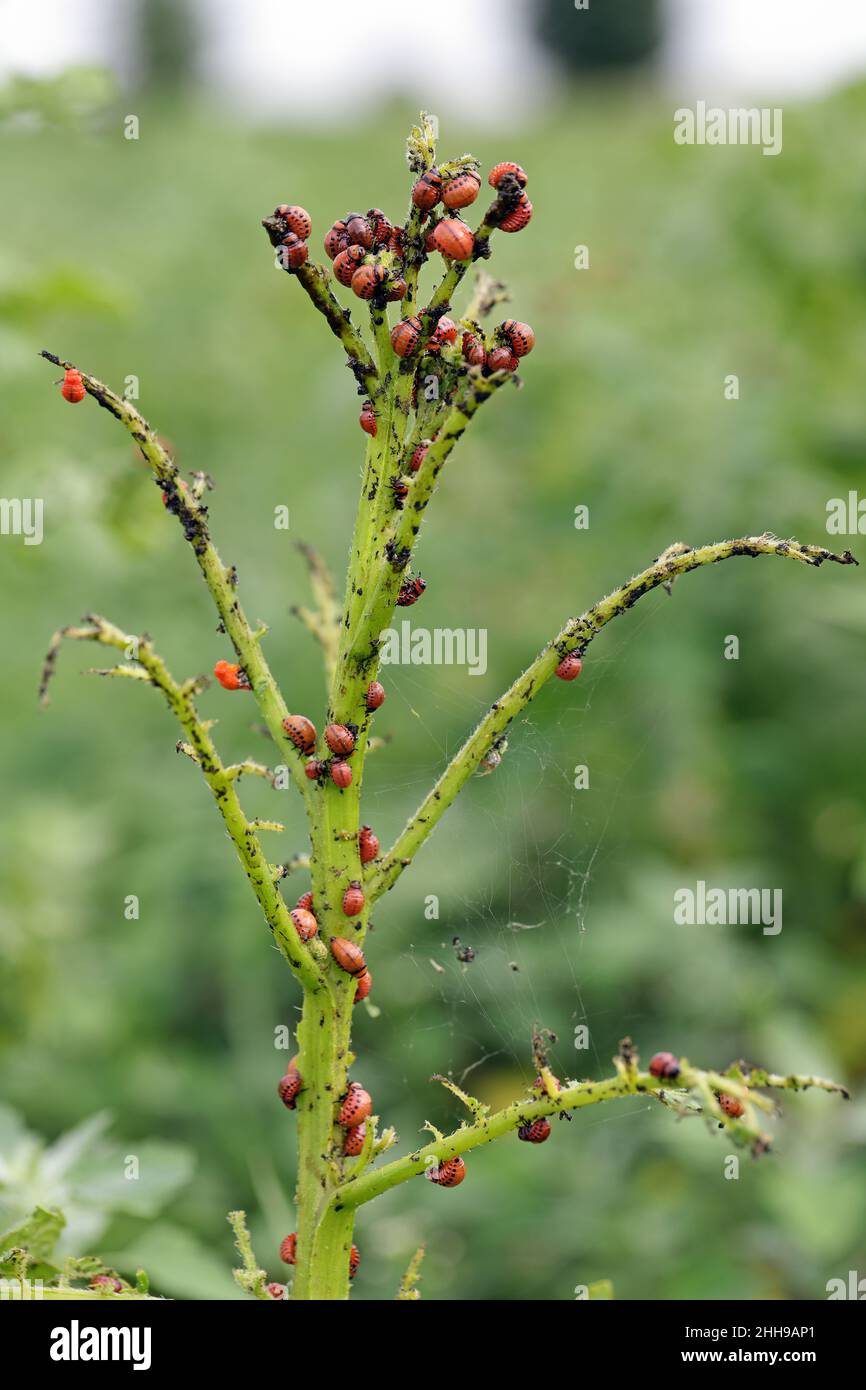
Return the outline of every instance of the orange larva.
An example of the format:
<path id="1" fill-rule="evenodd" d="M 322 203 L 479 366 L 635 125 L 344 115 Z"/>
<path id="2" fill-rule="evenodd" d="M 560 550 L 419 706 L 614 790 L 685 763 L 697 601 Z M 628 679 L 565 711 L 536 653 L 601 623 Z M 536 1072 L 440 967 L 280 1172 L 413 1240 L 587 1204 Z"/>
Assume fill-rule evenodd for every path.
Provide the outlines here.
<path id="1" fill-rule="evenodd" d="M 354 976 L 361 976 L 366 970 L 366 963 L 363 952 L 357 944 L 349 940 L 335 936 L 331 938 L 330 949 L 333 957 L 341 969 Z"/>
<path id="2" fill-rule="evenodd" d="M 522 194 L 516 206 L 499 224 L 501 231 L 509 233 L 518 232 L 527 225 L 533 215 L 533 205 L 526 195 Z"/>
<path id="3" fill-rule="evenodd" d="M 365 970 L 362 974 L 356 977 L 357 981 L 357 986 L 354 1003 L 360 1002 L 368 996 L 372 987 L 372 976 L 369 970 Z"/>
<path id="4" fill-rule="evenodd" d="M 387 246 L 394 230 L 393 224 L 381 209 L 375 208 L 368 211 L 367 220 L 372 229 L 374 246 Z"/>
<path id="5" fill-rule="evenodd" d="M 312 221 L 308 212 L 302 207 L 295 205 L 280 205 L 275 211 L 275 216 L 281 217 L 286 224 L 288 230 L 294 233 L 302 240 L 306 240 L 310 235 L 312 228 Z"/>
<path id="6" fill-rule="evenodd" d="M 293 1266 L 296 1262 L 297 1238 L 297 1233 L 293 1232 L 286 1236 L 283 1240 L 280 1246 L 280 1257 L 282 1261 Z"/>
<path id="7" fill-rule="evenodd" d="M 354 881 L 347 887 L 342 900 L 343 913 L 348 916 L 356 916 L 363 910 L 365 899 L 360 883 Z"/>
<path id="8" fill-rule="evenodd" d="M 474 236 L 470 228 L 460 220 L 455 218 L 447 218 L 438 223 L 432 234 L 432 244 L 444 256 L 450 259 L 460 261 L 468 260 L 471 256 L 474 248 Z"/>
<path id="9" fill-rule="evenodd" d="M 308 259 L 308 246 L 295 233 L 289 232 L 281 240 L 278 251 L 280 262 L 283 268 L 290 271 L 299 269 Z"/>
<path id="10" fill-rule="evenodd" d="M 399 357 L 403 358 L 411 354 L 417 346 L 423 325 L 420 316 L 414 315 L 397 323 L 391 331 L 391 342 L 393 350 Z"/>
<path id="11" fill-rule="evenodd" d="M 374 438 L 377 432 L 377 425 L 371 400 L 366 400 L 363 404 L 359 419 L 362 430 Z"/>
<path id="12" fill-rule="evenodd" d="M 436 1168 L 427 1168 L 426 1173 L 429 1180 L 443 1187 L 454 1187 L 462 1183 L 466 1175 L 466 1166 L 463 1158 L 458 1156 L 444 1161 Z"/>
<path id="13" fill-rule="evenodd" d="M 343 1145 L 343 1153 L 350 1157 L 356 1157 L 362 1152 L 366 1134 L 366 1122 L 348 1129 L 345 1135 Z"/>
<path id="14" fill-rule="evenodd" d="M 233 691 L 242 690 L 251 690 L 251 685 L 245 670 L 238 664 L 220 660 L 214 665 L 214 676 L 223 688 Z"/>
<path id="15" fill-rule="evenodd" d="M 484 344 L 478 336 L 468 331 L 463 333 L 462 344 L 463 358 L 472 366 L 479 366 L 484 364 L 486 359 L 486 352 Z"/>
<path id="16" fill-rule="evenodd" d="M 295 908 L 308 911 L 313 911 L 313 894 L 311 891 L 307 891 L 299 898 Z"/>
<path id="17" fill-rule="evenodd" d="M 516 368 L 518 359 L 514 355 L 510 347 L 506 346 L 493 347 L 487 354 L 486 361 L 487 368 L 492 372 L 503 370 L 512 372 Z"/>
<path id="18" fill-rule="evenodd" d="M 452 344 L 456 341 L 458 332 L 457 326 L 452 319 L 444 315 L 439 320 L 428 344 L 431 349 L 437 349 L 444 344 Z"/>
<path id="19" fill-rule="evenodd" d="M 467 171 L 454 176 L 445 183 L 442 190 L 441 198 L 444 205 L 453 209 L 461 208 L 470 205 L 477 198 L 480 187 L 480 179 L 477 174 Z"/>
<path id="20" fill-rule="evenodd" d="M 301 940 L 308 941 L 318 933 L 318 923 L 316 917 L 311 911 L 297 906 L 289 914 Z"/>
<path id="21" fill-rule="evenodd" d="M 368 825 L 363 825 L 360 829 L 358 835 L 359 856 L 362 864 L 366 864 L 376 859 L 380 848 L 380 840 Z"/>
<path id="22" fill-rule="evenodd" d="M 311 753 L 315 746 L 317 735 L 315 727 L 311 721 L 302 715 L 289 715 L 282 722 L 283 729 L 289 739 L 301 753 Z"/>
<path id="23" fill-rule="evenodd" d="M 338 220 L 331 226 L 324 239 L 324 248 L 330 260 L 334 260 L 337 255 L 348 246 L 348 242 L 345 222 Z"/>
<path id="24" fill-rule="evenodd" d="M 352 1280 L 357 1273 L 360 1263 L 361 1257 L 357 1246 L 352 1243 L 349 1256 L 349 1279 Z"/>
<path id="25" fill-rule="evenodd" d="M 730 1118 L 735 1119 L 741 1117 L 744 1113 L 745 1108 L 742 1102 L 737 1098 L 726 1093 L 722 1093 L 718 1095 L 718 1102 L 723 1113 Z"/>
<path id="26" fill-rule="evenodd" d="M 376 264 L 374 265 L 361 265 L 352 276 L 351 283 L 352 291 L 360 298 L 370 301 L 388 277 L 383 265 Z"/>
<path id="27" fill-rule="evenodd" d="M 278 1094 L 284 1105 L 291 1110 L 295 1109 L 297 1097 L 302 1089 L 302 1078 L 296 1064 L 298 1058 L 294 1058 L 288 1065 L 286 1072 L 278 1084 Z"/>
<path id="28" fill-rule="evenodd" d="M 346 221 L 346 233 L 348 244 L 361 246 L 368 250 L 373 246 L 373 229 L 368 219 L 358 214 L 353 214 Z"/>
<path id="29" fill-rule="evenodd" d="M 325 730 L 325 740 L 331 752 L 337 755 L 348 756 L 355 748 L 355 736 L 350 728 L 343 724 L 333 723 L 327 726 Z"/>
<path id="30" fill-rule="evenodd" d="M 560 679 L 564 681 L 570 681 L 575 679 L 580 675 L 582 668 L 582 658 L 578 652 L 571 652 L 561 660 L 555 671 L 555 675 Z"/>
<path id="31" fill-rule="evenodd" d="M 366 253 L 362 247 L 353 245 L 338 253 L 334 260 L 333 267 L 335 276 L 340 283 L 346 287 L 350 286 L 354 275 L 359 266 L 363 261 Z"/>
<path id="32" fill-rule="evenodd" d="M 331 764 L 330 773 L 332 782 L 339 788 L 344 789 L 351 785 L 353 778 L 352 770 L 348 763 L 341 761 L 336 761 Z"/>
<path id="33" fill-rule="evenodd" d="M 374 711 L 380 707 L 385 699 L 385 690 L 381 683 L 374 680 L 369 683 L 366 693 L 365 703 L 368 711 Z"/>
<path id="34" fill-rule="evenodd" d="M 69 403 L 78 403 L 84 399 L 86 392 L 80 372 L 72 368 L 66 368 L 61 390 L 62 397 Z"/>
<path id="35" fill-rule="evenodd" d="M 535 334 L 530 325 L 510 319 L 503 322 L 501 326 L 501 333 L 507 340 L 514 355 L 521 358 L 531 352 L 535 344 Z"/>
<path id="36" fill-rule="evenodd" d="M 541 1117 L 533 1122 L 520 1126 L 518 1130 L 518 1138 L 522 1141 L 536 1144 L 544 1142 L 550 1137 L 551 1127 L 549 1120 L 545 1117 Z"/>
<path id="37" fill-rule="evenodd" d="M 679 1075 L 680 1070 L 679 1063 L 675 1055 L 669 1052 L 661 1052 L 653 1055 L 649 1063 L 649 1072 L 657 1078 L 674 1079 Z"/>
<path id="38" fill-rule="evenodd" d="M 513 175 L 522 188 L 528 181 L 526 173 L 520 165 L 510 161 L 505 161 L 493 166 L 488 175 L 488 182 L 492 187 L 497 188 L 504 175 L 509 174 Z"/>
<path id="39" fill-rule="evenodd" d="M 372 1112 L 372 1099 L 368 1092 L 358 1083 L 350 1083 L 337 1118 L 337 1123 L 342 1127 L 347 1129 L 356 1127 L 368 1118 Z"/>
<path id="40" fill-rule="evenodd" d="M 415 473 L 419 471 L 428 452 L 430 441 L 424 441 L 415 448 L 411 457 L 409 467 L 410 472 Z"/>
<path id="41" fill-rule="evenodd" d="M 412 189 L 412 202 L 417 208 L 427 211 L 433 208 L 440 198 L 442 191 L 442 179 L 437 170 L 431 169 L 423 173 Z"/>

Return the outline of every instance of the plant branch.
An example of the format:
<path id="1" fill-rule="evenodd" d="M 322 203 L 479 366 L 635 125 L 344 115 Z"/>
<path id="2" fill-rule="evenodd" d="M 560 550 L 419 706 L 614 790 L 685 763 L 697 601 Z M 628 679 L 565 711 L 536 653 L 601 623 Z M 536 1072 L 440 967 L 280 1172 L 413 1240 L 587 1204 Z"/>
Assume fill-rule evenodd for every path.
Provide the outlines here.
<path id="1" fill-rule="evenodd" d="M 331 290 L 327 270 L 319 264 L 308 262 L 299 269 L 293 272 L 293 276 L 307 293 L 311 301 L 323 316 L 334 334 L 341 342 L 349 360 L 349 365 L 359 384 L 371 395 L 378 385 L 378 374 L 372 358 L 363 340 L 352 324 L 349 311 L 344 308 Z"/>
<path id="2" fill-rule="evenodd" d="M 289 712 L 261 649 L 262 631 L 253 631 L 235 591 L 236 573 L 223 563 L 209 535 L 207 506 L 193 491 L 181 485 L 178 469 L 149 424 L 133 406 L 96 378 L 78 368 L 86 391 L 131 433 L 164 496 L 166 508 L 177 517 L 192 548 L 225 630 L 250 681 L 253 693 L 273 739 L 279 748 L 294 780 L 310 809 L 309 784 L 303 774 L 304 759 L 284 733 L 282 722 Z M 39 355 L 65 369 L 75 365 L 45 350 Z"/>
<path id="3" fill-rule="evenodd" d="M 499 1112 L 483 1117 L 421 1147 L 407 1156 L 344 1182 L 333 1196 L 334 1211 L 353 1209 L 446 1160 L 492 1142 L 537 1119 L 565 1113 L 610 1100 L 646 1095 L 662 1098 L 669 1092 L 693 1092 L 712 1095 L 709 1119 L 724 1126 L 738 1144 L 749 1146 L 756 1157 L 769 1149 L 769 1139 L 747 1117 L 730 1120 L 718 1106 L 714 1093 L 720 1092 L 748 1100 L 755 1097 L 751 1089 L 727 1075 L 695 1068 L 682 1058 L 679 1075 L 673 1083 L 636 1069 L 617 1069 L 616 1074 L 601 1081 L 588 1081 L 566 1085 L 556 1095 L 517 1100 Z M 758 1070 L 751 1072 L 751 1085 L 790 1090 L 819 1089 L 849 1098 L 847 1091 L 836 1083 L 822 1078 L 793 1075 L 785 1076 Z"/>
<path id="4" fill-rule="evenodd" d="M 425 1255 L 425 1248 L 422 1244 L 415 1252 L 401 1280 L 395 1301 L 420 1301 L 421 1295 L 416 1286 L 421 1280 L 420 1268 Z"/>
<path id="5" fill-rule="evenodd" d="M 570 620 L 500 698 L 494 704 L 462 746 L 367 881 L 367 899 L 371 902 L 391 887 L 481 762 L 519 714 L 553 675 L 561 659 L 571 651 L 583 652 L 606 624 L 628 611 L 639 599 L 657 587 L 670 584 L 678 575 L 731 558 L 767 555 L 790 558 L 815 568 L 826 562 L 848 565 L 857 563 L 850 551 L 836 554 L 824 548 L 766 534 L 724 541 L 695 548 L 676 543 L 667 549 L 650 566 L 576 618 Z"/>
<path id="6" fill-rule="evenodd" d="M 368 592 L 363 612 L 343 639 L 339 669 L 339 709 L 343 717 L 350 717 L 360 708 L 363 691 L 374 673 L 380 634 L 393 615 L 400 587 L 428 504 L 437 486 L 443 467 L 480 405 L 511 377 L 508 373 L 500 372 L 485 378 L 473 370 L 467 392 L 451 408 L 435 441 L 430 445 L 421 470 L 413 482 L 403 511 L 399 513 L 391 534 L 380 532 L 368 569 Z M 395 557 L 393 562 L 385 562 L 388 554 Z"/>
<path id="7" fill-rule="evenodd" d="M 86 615 L 82 626 L 62 628 L 52 639 L 40 687 L 43 705 L 48 683 L 55 667 L 57 650 L 64 639 L 92 641 L 126 652 L 133 652 L 138 663 L 144 678 L 161 691 L 187 736 L 189 752 L 202 771 L 260 907 L 282 953 L 295 974 L 307 989 L 317 991 L 323 986 L 323 979 L 313 953 L 302 945 L 292 922 L 289 910 L 275 885 L 268 861 L 256 834 L 257 824 L 247 819 L 234 788 L 239 769 L 224 767 L 206 726 L 197 713 L 193 699 L 201 679 L 179 684 L 153 649 L 149 637 L 126 634 L 99 615 Z M 258 828 L 274 828 L 262 823 Z"/>
<path id="8" fill-rule="evenodd" d="M 321 647 L 327 681 L 331 680 L 336 662 L 340 636 L 341 611 L 332 575 L 319 552 L 313 547 L 303 542 L 298 542 L 296 547 L 307 563 L 312 593 L 316 604 L 315 612 L 301 606 L 293 606 L 291 611 L 314 637 Z"/>

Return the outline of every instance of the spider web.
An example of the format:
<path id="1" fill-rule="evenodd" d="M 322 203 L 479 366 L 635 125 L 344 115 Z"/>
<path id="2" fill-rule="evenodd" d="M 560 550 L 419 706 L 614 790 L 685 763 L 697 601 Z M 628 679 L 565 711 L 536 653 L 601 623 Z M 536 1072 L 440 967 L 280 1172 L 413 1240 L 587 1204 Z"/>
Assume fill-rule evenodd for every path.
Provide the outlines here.
<path id="1" fill-rule="evenodd" d="M 586 809 L 593 790 L 577 790 L 573 783 L 574 748 L 589 768 L 593 788 L 593 731 L 599 720 L 616 721 L 616 709 L 605 705 L 605 675 L 653 614 L 633 615 L 611 653 L 595 655 L 578 687 L 567 686 L 554 722 L 549 721 L 551 691 L 543 692 L 546 722 L 536 720 L 532 705 L 514 721 L 502 765 L 483 780 L 487 798 L 474 797 L 472 841 L 452 849 L 476 859 L 478 849 L 509 843 L 510 852 L 469 875 L 464 892 L 433 870 L 424 875 L 425 844 L 408 871 L 418 891 L 411 943 L 402 951 L 402 961 L 420 979 L 419 999 L 403 1022 L 410 1049 L 422 1035 L 437 1032 L 437 1070 L 484 1099 L 485 1084 L 499 1069 L 517 1070 L 528 1087 L 535 1075 L 530 1041 L 534 1024 L 558 1034 L 549 1059 L 559 1077 L 600 1077 L 611 1072 L 610 1049 L 599 1049 L 597 1038 L 626 1032 L 638 1019 L 610 1018 L 594 1007 L 595 986 L 585 949 L 593 924 L 595 874 L 605 860 L 619 801 L 654 734 L 651 727 L 629 752 L 626 767 L 607 781 L 605 813 L 600 828 Z M 430 682 L 412 666 L 391 666 L 388 688 L 392 708 L 402 704 L 401 723 L 416 719 L 435 753 L 436 775 L 456 750 L 441 739 L 441 716 L 459 712 L 466 733 L 489 708 L 489 689 L 483 699 L 474 698 L 465 679 L 439 680 L 432 698 Z M 381 781 L 376 758 L 368 765 L 364 794 L 371 819 L 378 805 L 413 809 L 430 788 L 431 774 Z M 532 821 L 552 779 L 567 780 L 571 797 L 559 831 L 549 843 L 540 842 Z M 531 944 L 539 933 L 552 940 L 562 969 L 553 989 L 549 978 L 551 951 L 539 965 Z M 389 894 L 376 911 L 386 938 L 388 914 L 406 910 Z M 436 892 L 440 899 L 439 920 L 425 920 L 421 903 L 426 894 Z M 420 1119 L 439 1104 L 437 1096 L 405 1102 Z M 576 1050 L 571 1030 L 582 1024 L 588 1026 L 588 1049 Z M 360 1050 L 376 1049 L 375 1029 L 364 1023 Z M 574 1000 L 570 1018 L 562 1012 L 562 976 Z M 607 1123 L 640 1113 L 633 1110 L 593 1118 L 592 1123 Z M 452 809 L 447 810 L 434 836 L 445 835 Z M 457 950 L 469 946 L 475 956 L 462 963 Z M 401 1083 L 392 1061 L 389 1074 L 395 1087 Z M 370 959 L 374 974 L 377 938 L 374 934 Z M 537 905 L 531 916 L 525 909 L 527 900 Z"/>

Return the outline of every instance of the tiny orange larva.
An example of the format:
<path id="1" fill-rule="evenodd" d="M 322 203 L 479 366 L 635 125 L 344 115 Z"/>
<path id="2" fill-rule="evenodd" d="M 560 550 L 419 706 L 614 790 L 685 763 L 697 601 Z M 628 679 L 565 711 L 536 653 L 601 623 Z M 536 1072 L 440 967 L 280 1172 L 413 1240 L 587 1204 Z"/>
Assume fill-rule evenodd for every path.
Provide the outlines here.
<path id="1" fill-rule="evenodd" d="M 466 171 L 455 176 L 445 182 L 442 191 L 441 198 L 444 205 L 453 209 L 461 208 L 474 202 L 478 195 L 480 187 L 480 179 L 476 173 Z"/>
<path id="2" fill-rule="evenodd" d="M 343 913 L 348 916 L 356 916 L 363 910 L 365 899 L 360 883 L 354 881 L 346 888 L 342 901 Z"/>
<path id="3" fill-rule="evenodd" d="M 463 222 L 455 218 L 448 218 L 439 222 L 431 235 L 434 247 L 449 259 L 460 261 L 468 260 L 471 256 L 474 248 L 474 236 L 470 228 Z"/>
<path id="4" fill-rule="evenodd" d="M 220 660 L 214 665 L 214 676 L 223 688 L 234 691 L 241 690 L 250 690 L 251 686 L 248 676 L 244 669 L 238 664 Z"/>
<path id="5" fill-rule="evenodd" d="M 372 1099 L 368 1092 L 358 1083 L 353 1082 L 349 1086 L 337 1118 L 337 1123 L 343 1128 L 349 1129 L 359 1125 L 369 1117 L 372 1112 Z"/>
<path id="6" fill-rule="evenodd" d="M 331 953 L 339 967 L 351 975 L 360 976 L 366 971 L 366 964 L 363 952 L 357 944 L 344 938 L 335 936 L 331 938 L 330 945 Z"/>
<path id="7" fill-rule="evenodd" d="M 429 1167 L 426 1171 L 426 1175 L 429 1180 L 443 1187 L 454 1187 L 462 1183 L 466 1175 L 466 1166 L 462 1157 L 457 1156 L 439 1163 L 438 1168 Z"/>
<path id="8" fill-rule="evenodd" d="M 355 997 L 355 1003 L 360 1002 L 368 996 L 372 987 L 372 976 L 369 970 L 365 970 L 362 974 L 356 977 L 357 981 L 357 985 Z"/>
<path id="9" fill-rule="evenodd" d="M 579 653 L 575 651 L 570 653 L 564 657 L 556 668 L 555 674 L 558 678 L 564 681 L 570 681 L 575 679 L 580 675 L 582 668 L 582 659 Z"/>
<path id="10" fill-rule="evenodd" d="M 511 174 L 517 181 L 521 187 L 525 187 L 528 180 L 525 172 L 520 165 L 510 161 L 505 161 L 499 163 L 492 168 L 488 175 L 488 182 L 492 187 L 497 188 L 504 175 Z"/>
<path id="11" fill-rule="evenodd" d="M 83 400 L 86 394 L 81 373 L 74 368 L 66 368 L 61 389 L 61 395 L 68 403 L 78 403 Z"/>
<path id="12" fill-rule="evenodd" d="M 527 225 L 533 215 L 533 205 L 524 192 L 513 210 L 506 215 L 499 224 L 501 231 L 509 233 L 518 232 Z"/>
<path id="13" fill-rule="evenodd" d="M 343 724 L 333 723 L 327 726 L 325 730 L 325 740 L 331 752 L 345 757 L 353 752 L 355 745 L 355 736 L 351 728 Z"/>
<path id="14" fill-rule="evenodd" d="M 310 911 L 300 907 L 296 907 L 290 911 L 291 919 L 302 941 L 308 941 L 318 933 L 318 923 L 314 914 Z"/>
<path id="15" fill-rule="evenodd" d="M 289 739 L 301 753 L 311 753 L 315 746 L 317 736 L 315 727 L 311 721 L 302 715 L 288 715 L 282 722 L 283 729 Z"/>

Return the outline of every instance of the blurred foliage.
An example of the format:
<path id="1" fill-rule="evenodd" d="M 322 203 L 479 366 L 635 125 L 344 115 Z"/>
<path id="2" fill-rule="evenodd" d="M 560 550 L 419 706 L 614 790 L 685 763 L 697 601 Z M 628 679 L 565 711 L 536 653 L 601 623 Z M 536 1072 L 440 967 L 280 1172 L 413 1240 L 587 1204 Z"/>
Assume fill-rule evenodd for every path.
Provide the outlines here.
<path id="1" fill-rule="evenodd" d="M 148 690 L 91 681 L 85 651 L 63 651 L 49 711 L 36 710 L 38 671 L 51 631 L 91 609 L 153 637 L 179 676 L 207 670 L 227 651 L 192 560 L 123 432 L 90 403 L 70 412 L 37 350 L 49 346 L 117 385 L 136 375 L 142 411 L 169 437 L 182 469 L 204 468 L 217 480 L 210 514 L 225 559 L 238 565 L 246 611 L 271 623 L 266 649 L 292 706 L 320 721 L 325 708 L 315 648 L 288 611 L 307 596 L 297 537 L 318 544 L 337 571 L 345 561 L 362 449 L 353 384 L 327 331 L 289 280 L 276 272 L 258 220 L 280 200 L 303 202 L 314 216 L 314 246 L 335 216 L 373 203 L 398 216 L 407 196 L 402 144 L 414 105 L 331 132 L 238 126 L 222 113 L 167 104 L 141 108 L 141 140 L 125 140 L 120 112 L 98 128 L 4 123 L 3 293 L 15 310 L 0 329 L 4 495 L 45 498 L 45 543 L 0 539 L 4 672 L 0 1061 L 4 1098 L 51 1138 L 108 1107 L 122 1132 L 193 1153 L 197 1175 L 155 1225 L 128 1211 L 112 1213 L 98 1252 L 129 1277 L 144 1264 L 158 1293 L 210 1296 L 232 1284 L 228 1209 L 247 1208 L 257 1253 L 279 1277 L 278 1242 L 292 1228 L 293 1123 L 274 1095 L 286 1057 L 274 1050 L 275 1029 L 297 1022 L 297 993 L 260 922 L 194 767 L 173 753 L 177 730 Z M 457 1104 L 428 1078 L 445 1070 L 493 1104 L 530 1082 L 529 1034 L 534 1019 L 560 1034 L 551 1062 L 560 1075 L 605 1075 L 621 1035 L 713 1065 L 741 1056 L 778 1069 L 815 1069 L 852 1084 L 850 1106 L 813 1094 L 788 1099 L 775 1155 L 725 1181 L 721 1140 L 640 1100 L 563 1121 L 543 1148 L 507 1141 L 471 1156 L 468 1181 L 451 1193 L 413 1182 L 360 1213 L 358 1298 L 393 1298 L 412 1251 L 425 1241 L 425 1298 L 574 1298 L 576 1287 L 611 1279 L 618 1297 L 822 1298 L 826 1279 L 865 1267 L 863 1158 L 866 1036 L 866 820 L 863 749 L 865 569 L 832 572 L 764 560 L 732 562 L 651 596 L 598 640 L 575 687 L 552 682 L 512 731 L 501 768 L 471 785 L 377 914 L 370 952 L 379 1017 L 357 1011 L 358 1074 L 409 1146 L 424 1123 L 456 1124 Z M 858 485 L 866 451 L 862 374 L 866 336 L 866 90 L 857 87 L 785 117 L 784 155 L 768 160 L 755 147 L 677 148 L 666 103 L 625 85 L 553 108 L 531 128 L 476 131 L 440 112 L 444 153 L 473 149 L 486 164 L 515 157 L 529 169 L 535 216 L 527 232 L 498 242 L 493 267 L 539 336 L 520 392 L 505 392 L 477 419 L 444 483 L 420 545 L 428 591 L 413 622 L 489 629 L 489 671 L 479 678 L 454 668 L 391 667 L 377 729 L 391 740 L 368 764 L 365 816 L 387 845 L 467 729 L 558 626 L 679 538 L 695 542 L 766 528 L 820 542 L 828 499 Z M 772 939 L 754 927 L 674 928 L 673 890 L 696 880 L 783 888 L 784 930 Z M 249 705 L 212 688 L 201 700 L 227 758 L 268 756 Z M 296 799 L 258 784 L 242 789 L 251 814 L 279 815 L 288 828 L 273 857 L 304 848 Z M 48 196 L 62 212 L 62 236 L 38 214 Z M 474 964 L 456 961 L 453 936 L 475 947 Z M 272 527 L 279 503 L 292 509 L 289 535 Z M 574 766 L 589 765 L 590 789 L 573 790 Z M 739 661 L 721 656 L 728 633 L 740 636 Z M 571 1045 L 581 1022 L 590 1027 L 589 1054 Z M 723 397 L 728 373 L 740 375 L 740 400 Z M 140 919 L 125 920 L 124 898 L 140 895 Z M 574 247 L 587 244 L 591 268 L 574 269 Z M 572 524 L 579 503 L 591 507 L 588 531 Z"/>
<path id="2" fill-rule="evenodd" d="M 187 87 L 194 76 L 196 55 L 199 47 L 199 27 L 195 13 L 187 0 L 136 0 L 134 19 L 134 49 L 138 65 L 138 80 L 146 89 L 164 95 Z"/>
<path id="3" fill-rule="evenodd" d="M 105 1137 L 111 1118 L 103 1112 L 84 1120 L 49 1144 L 29 1131 L 20 1114 L 8 1106 L 0 1105 L 0 1274 L 11 1275 L 18 1260 L 5 1258 L 10 1250 L 25 1249 L 28 1257 L 27 1276 L 53 1282 L 68 1259 L 74 1259 L 101 1242 L 112 1221 L 122 1217 L 137 1218 L 126 1226 L 136 1232 L 154 1219 L 191 1180 L 194 1162 L 191 1154 L 181 1146 L 149 1138 L 129 1146 Z M 195 1271 L 178 1269 L 164 1282 L 182 1294 L 193 1295 L 202 1279 L 222 1273 L 211 1254 L 205 1250 Z M 139 1262 L 132 1247 L 147 1244 L 137 1236 L 116 1261 L 135 1271 Z M 87 1274 L 102 1272 L 96 1267 Z"/>
<path id="4" fill-rule="evenodd" d="M 663 35 L 661 0 L 584 0 L 536 0 L 533 11 L 537 36 L 556 61 L 574 72 L 588 73 L 630 68 L 646 63 L 658 51 Z"/>
<path id="5" fill-rule="evenodd" d="M 79 65 L 52 77 L 13 76 L 0 89 L 0 131 L 13 129 L 21 132 L 50 126 L 56 131 L 84 128 L 98 121 L 117 97 L 116 84 L 111 74 L 101 67 Z M 34 212 L 39 205 L 34 203 Z"/>

